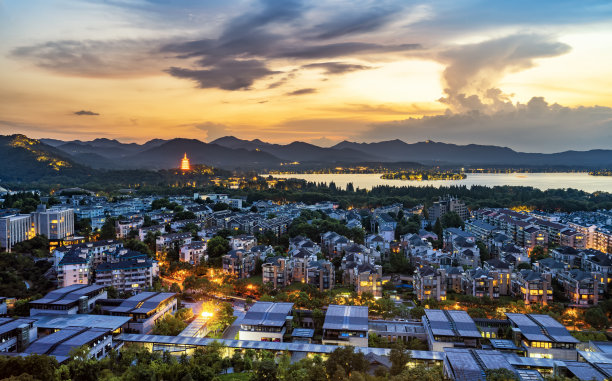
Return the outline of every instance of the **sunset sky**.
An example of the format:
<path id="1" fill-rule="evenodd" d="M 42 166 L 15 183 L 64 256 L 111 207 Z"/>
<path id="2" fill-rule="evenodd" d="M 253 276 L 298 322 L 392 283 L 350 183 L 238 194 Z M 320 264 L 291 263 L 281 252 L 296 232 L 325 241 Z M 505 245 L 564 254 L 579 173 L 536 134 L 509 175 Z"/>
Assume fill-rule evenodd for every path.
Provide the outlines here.
<path id="1" fill-rule="evenodd" d="M 81 139 L 112 138 L 127 142 L 180 137 L 209 141 L 225 135 L 283 143 L 299 140 L 329 146 L 342 140 L 377 141 L 399 138 L 407 142 L 431 140 L 464 144 L 472 143 L 501 145 L 528 152 L 551 152 L 612 147 L 612 1 L 387 1 L 383 0 L 305 1 L 88 0 L 0 0 L 0 134 L 22 133 L 35 138 Z"/>

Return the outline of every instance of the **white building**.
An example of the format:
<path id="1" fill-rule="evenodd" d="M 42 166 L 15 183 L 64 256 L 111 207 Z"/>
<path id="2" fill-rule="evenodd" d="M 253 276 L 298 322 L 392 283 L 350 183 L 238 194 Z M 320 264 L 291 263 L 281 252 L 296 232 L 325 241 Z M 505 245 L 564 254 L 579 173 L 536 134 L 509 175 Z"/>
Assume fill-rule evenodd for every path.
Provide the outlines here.
<path id="1" fill-rule="evenodd" d="M 208 256 L 206 251 L 207 247 L 205 242 L 199 241 L 195 241 L 188 244 L 183 245 L 180 249 L 179 259 L 181 261 L 189 263 L 193 265 L 197 265 L 203 261 L 208 261 Z"/>
<path id="2" fill-rule="evenodd" d="M 14 244 L 33 238 L 34 232 L 31 227 L 31 220 L 30 215 L 23 215 L 11 215 L 0 217 L 0 248 L 10 251 Z"/>
<path id="3" fill-rule="evenodd" d="M 291 315 L 293 303 L 256 302 L 246 313 L 241 323 L 239 333 L 239 340 L 263 341 L 274 342 L 282 342 L 288 324 L 288 319 Z"/>
<path id="4" fill-rule="evenodd" d="M 50 240 L 61 240 L 67 237 L 74 235 L 74 210 L 72 209 L 59 207 L 53 207 L 47 210 L 45 205 L 39 205 L 36 212 L 31 213 L 31 217 L 35 232 L 40 235 L 45 235 Z"/>

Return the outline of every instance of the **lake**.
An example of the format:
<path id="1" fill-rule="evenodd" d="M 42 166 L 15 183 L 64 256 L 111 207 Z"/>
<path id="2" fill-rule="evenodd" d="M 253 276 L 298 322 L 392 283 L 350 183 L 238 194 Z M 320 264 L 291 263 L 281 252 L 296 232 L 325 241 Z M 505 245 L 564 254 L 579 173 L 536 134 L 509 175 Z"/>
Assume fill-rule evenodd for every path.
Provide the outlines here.
<path id="1" fill-rule="evenodd" d="M 612 176 L 592 176 L 585 173 L 520 173 L 498 174 L 473 174 L 467 173 L 467 178 L 460 180 L 439 180 L 413 181 L 381 179 L 379 174 L 305 174 L 271 175 L 276 178 L 294 178 L 306 180 L 310 182 L 325 183 L 334 182 L 338 187 L 345 188 L 347 184 L 352 182 L 355 188 L 368 189 L 378 185 L 401 186 L 446 186 L 463 185 L 469 187 L 473 185 L 488 186 L 529 186 L 543 190 L 563 188 L 572 188 L 590 192 L 603 191 L 612 193 Z"/>

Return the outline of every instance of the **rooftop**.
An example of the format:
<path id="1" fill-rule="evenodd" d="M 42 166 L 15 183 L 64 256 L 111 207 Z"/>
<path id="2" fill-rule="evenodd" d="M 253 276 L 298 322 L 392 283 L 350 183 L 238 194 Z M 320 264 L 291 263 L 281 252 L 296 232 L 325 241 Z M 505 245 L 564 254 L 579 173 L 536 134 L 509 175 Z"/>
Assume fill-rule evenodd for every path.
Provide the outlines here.
<path id="1" fill-rule="evenodd" d="M 343 330 L 366 331 L 368 330 L 368 307 L 365 306 L 330 305 L 326 313 L 323 328 L 325 330 L 329 329 L 336 330 Z"/>
<path id="2" fill-rule="evenodd" d="M 293 307 L 293 303 L 256 302 L 246 313 L 244 318 L 241 323 L 243 325 L 255 325 L 280 327 L 284 325 L 287 317 L 290 313 Z"/>

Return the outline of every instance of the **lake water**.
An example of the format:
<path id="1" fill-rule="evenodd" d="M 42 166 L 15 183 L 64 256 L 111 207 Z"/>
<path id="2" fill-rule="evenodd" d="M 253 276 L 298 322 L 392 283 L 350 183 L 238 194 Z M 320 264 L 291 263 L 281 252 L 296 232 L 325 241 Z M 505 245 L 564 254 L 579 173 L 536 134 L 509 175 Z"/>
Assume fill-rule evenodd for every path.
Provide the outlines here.
<path id="1" fill-rule="evenodd" d="M 592 176 L 585 173 L 522 173 L 500 174 L 474 174 L 466 173 L 467 178 L 460 180 L 439 180 L 413 181 L 381 179 L 379 174 L 306 174 L 272 175 L 277 178 L 292 178 L 303 179 L 311 182 L 324 183 L 334 182 L 339 187 L 344 188 L 347 184 L 352 182 L 355 188 L 368 189 L 378 185 L 401 186 L 446 186 L 463 185 L 469 187 L 473 185 L 490 186 L 501 186 L 505 185 L 516 186 L 529 186 L 543 190 L 563 188 L 572 188 L 590 192 L 602 191 L 612 193 L 612 176 Z"/>

